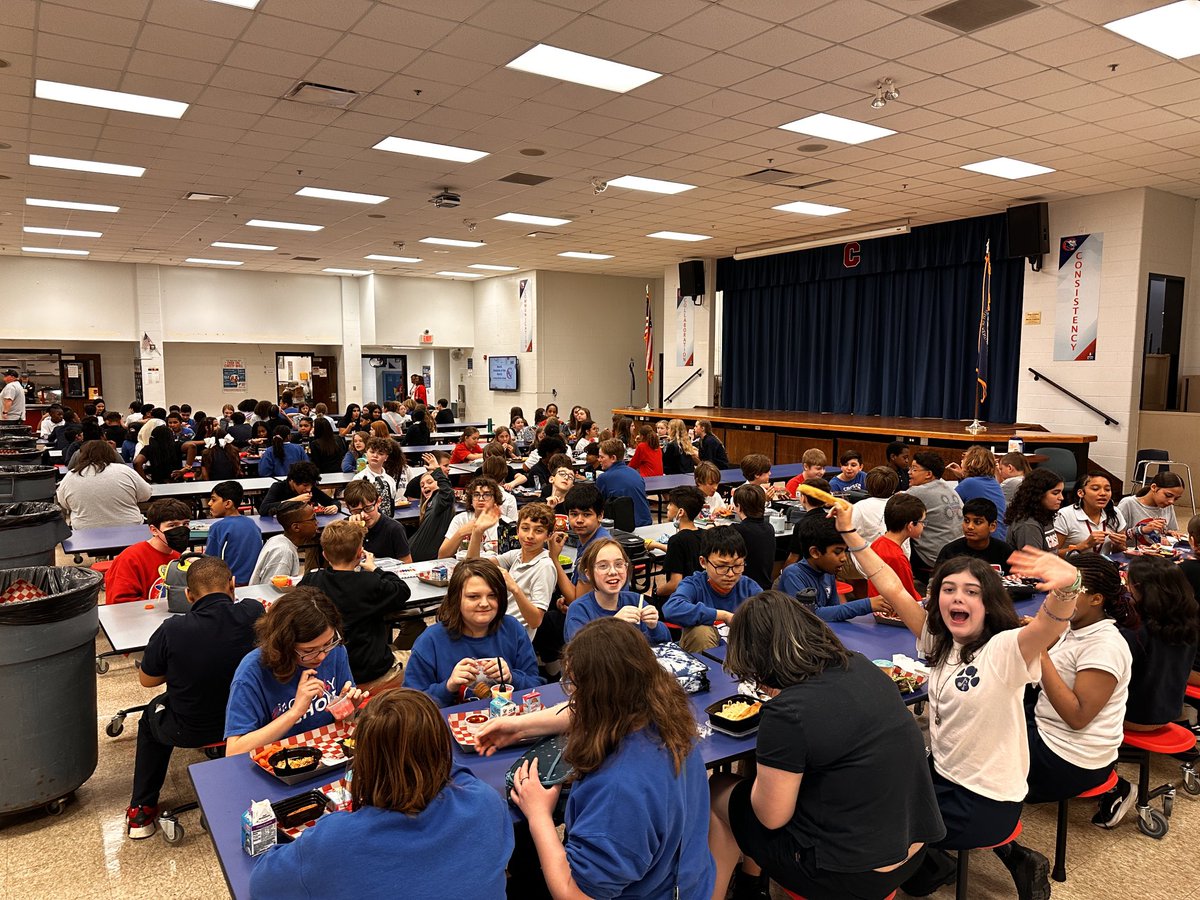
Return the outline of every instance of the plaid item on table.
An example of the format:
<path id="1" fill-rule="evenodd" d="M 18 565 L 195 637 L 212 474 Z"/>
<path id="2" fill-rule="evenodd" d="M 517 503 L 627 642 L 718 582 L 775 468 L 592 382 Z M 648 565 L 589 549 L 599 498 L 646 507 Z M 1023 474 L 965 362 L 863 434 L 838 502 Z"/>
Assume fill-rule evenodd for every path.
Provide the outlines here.
<path id="1" fill-rule="evenodd" d="M 0 595 L 0 604 L 27 602 L 44 598 L 48 595 L 31 583 L 23 579 L 17 579 L 8 586 Z"/>
<path id="2" fill-rule="evenodd" d="M 346 759 L 345 755 L 337 741 L 341 739 L 351 737 L 353 733 L 353 726 L 339 721 L 316 729 L 288 737 L 272 743 L 281 748 L 289 748 L 303 746 L 311 746 L 319 750 L 324 758 L 340 760 Z M 267 772 L 273 774 L 267 758 L 256 759 L 257 764 Z"/>

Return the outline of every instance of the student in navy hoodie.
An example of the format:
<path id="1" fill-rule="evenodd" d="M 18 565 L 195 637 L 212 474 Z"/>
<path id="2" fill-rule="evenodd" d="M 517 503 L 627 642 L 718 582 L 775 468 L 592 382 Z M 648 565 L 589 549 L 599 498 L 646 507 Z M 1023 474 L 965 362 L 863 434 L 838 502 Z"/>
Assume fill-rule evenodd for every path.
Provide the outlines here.
<path id="1" fill-rule="evenodd" d="M 670 597 L 664 602 L 662 615 L 667 622 L 685 628 L 679 645 L 689 652 L 698 652 L 718 645 L 720 640 L 715 625 L 719 622 L 731 622 L 737 608 L 745 599 L 760 592 L 761 586 L 743 574 L 746 568 L 746 546 L 743 536 L 732 526 L 714 526 L 703 533 L 701 540 L 701 570 L 683 579 Z"/>
<path id="2" fill-rule="evenodd" d="M 424 631 L 414 643 L 404 677 L 404 685 L 424 691 L 442 706 L 454 705 L 474 696 L 475 687 L 485 692 L 492 684 L 504 683 L 522 691 L 545 683 L 538 673 L 536 657 L 524 626 L 506 613 L 508 593 L 500 567 L 491 558 L 465 559 L 457 565 L 451 577 L 446 596 L 438 610 L 436 623 Z"/>
<path id="3" fill-rule="evenodd" d="M 331 893 L 364 898 L 403 895 L 411 900 L 441 900 L 451 884 L 455 896 L 499 898 L 505 894 L 505 868 L 515 844 L 509 814 L 501 795 L 465 769 L 453 765 L 452 738 L 435 703 L 418 691 L 397 689 L 375 698 L 365 709 L 355 731 L 356 746 L 351 811 L 325 815 L 294 842 L 278 846 L 257 863 L 251 875 L 251 895 L 259 900 L 328 897 Z M 460 854 L 446 852 L 446 848 L 460 843 L 466 832 L 488 837 L 472 848 L 466 865 Z"/>
<path id="4" fill-rule="evenodd" d="M 661 667 L 638 630 L 612 616 L 586 624 L 566 647 L 563 662 L 567 703 L 554 710 L 492 720 L 479 734 L 479 748 L 484 755 L 529 737 L 557 733 L 570 735 L 563 759 L 575 772 L 565 811 L 566 840 L 561 842 L 552 816 L 561 787 L 543 788 L 536 763 L 525 763 L 516 773 L 511 798 L 524 815 L 551 897 L 699 898 L 712 896 L 716 871 L 706 843 L 709 825 L 707 776 L 698 747 L 695 722 L 686 697 L 676 680 Z"/>
<path id="5" fill-rule="evenodd" d="M 652 525 L 652 520 L 647 497 L 644 479 L 637 471 L 629 467 L 625 461 L 626 448 L 623 442 L 614 438 L 602 442 L 599 447 L 599 462 L 603 471 L 597 479 L 596 486 L 607 501 L 614 497 L 629 497 L 633 504 L 635 527 Z"/>
<path id="6" fill-rule="evenodd" d="M 847 547 L 833 520 L 824 516 L 809 514 L 797 524 L 795 538 L 802 556 L 799 562 L 785 568 L 781 574 L 778 586 L 779 590 L 795 597 L 803 590 L 811 588 L 815 593 L 815 613 L 825 621 L 837 622 L 876 611 L 890 612 L 890 607 L 881 596 L 877 596 L 839 603 L 836 574 L 845 562 Z"/>

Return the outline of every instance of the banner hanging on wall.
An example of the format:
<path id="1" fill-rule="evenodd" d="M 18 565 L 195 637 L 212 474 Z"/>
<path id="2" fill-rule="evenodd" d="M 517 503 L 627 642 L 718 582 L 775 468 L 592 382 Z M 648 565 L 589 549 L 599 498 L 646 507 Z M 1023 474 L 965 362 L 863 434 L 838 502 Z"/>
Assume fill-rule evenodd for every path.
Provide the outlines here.
<path id="1" fill-rule="evenodd" d="M 521 352 L 533 352 L 533 324 L 529 283 L 529 279 L 520 279 L 519 284 L 519 292 L 521 337 Z"/>
<path id="2" fill-rule="evenodd" d="M 1055 361 L 1090 361 L 1096 358 L 1097 335 L 1103 243 L 1103 233 L 1094 233 L 1061 237 L 1059 247 L 1059 269 L 1055 323 L 1054 357 Z"/>
<path id="3" fill-rule="evenodd" d="M 224 392 L 246 392 L 246 369 L 243 359 L 224 359 L 222 369 L 222 386 Z"/>
<path id="4" fill-rule="evenodd" d="M 676 351 L 676 367 L 694 367 L 694 339 L 695 319 L 694 308 L 691 298 L 683 297 L 681 291 L 677 289 L 676 308 L 676 333 L 675 337 Z"/>

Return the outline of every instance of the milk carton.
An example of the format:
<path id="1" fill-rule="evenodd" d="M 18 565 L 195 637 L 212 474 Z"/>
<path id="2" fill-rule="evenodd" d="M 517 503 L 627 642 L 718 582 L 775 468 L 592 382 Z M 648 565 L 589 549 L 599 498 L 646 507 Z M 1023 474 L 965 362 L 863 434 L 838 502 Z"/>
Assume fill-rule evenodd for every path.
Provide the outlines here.
<path id="1" fill-rule="evenodd" d="M 251 806 L 242 816 L 242 842 L 244 851 L 254 858 L 277 844 L 277 819 L 269 801 L 262 801 L 252 801 Z"/>

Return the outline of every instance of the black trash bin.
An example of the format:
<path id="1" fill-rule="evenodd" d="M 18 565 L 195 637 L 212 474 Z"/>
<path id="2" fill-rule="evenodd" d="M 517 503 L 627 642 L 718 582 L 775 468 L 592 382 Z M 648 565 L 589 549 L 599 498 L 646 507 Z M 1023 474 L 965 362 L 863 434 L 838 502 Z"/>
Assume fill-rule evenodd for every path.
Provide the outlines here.
<path id="1" fill-rule="evenodd" d="M 35 438 L 31 435 L 15 436 L 10 434 L 0 433 L 0 464 L 28 465 L 42 462 L 43 451 L 38 449 Z"/>
<path id="2" fill-rule="evenodd" d="M 61 508 L 53 502 L 24 502 L 0 504 L 0 570 L 29 566 L 52 566 L 55 560 L 55 547 L 72 533 L 64 519 Z"/>
<path id="3" fill-rule="evenodd" d="M 0 503 L 14 503 L 24 501 L 48 501 L 54 499 L 56 488 L 56 471 L 53 466 L 35 465 L 14 465 L 0 464 Z"/>
<path id="4" fill-rule="evenodd" d="M 0 436 L 27 436 L 32 435 L 32 429 L 28 424 L 17 422 L 0 422 Z"/>
<path id="5" fill-rule="evenodd" d="M 96 769 L 98 748 L 95 640 L 98 629 L 97 598 L 104 576 L 86 568 L 25 567 L 0 571 L 0 596 L 12 591 L 26 598 L 0 603 L 0 680 L 9 701 L 0 740 L 0 815 L 44 806 L 51 813 L 61 812 L 65 798 L 89 779 Z"/>

